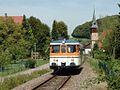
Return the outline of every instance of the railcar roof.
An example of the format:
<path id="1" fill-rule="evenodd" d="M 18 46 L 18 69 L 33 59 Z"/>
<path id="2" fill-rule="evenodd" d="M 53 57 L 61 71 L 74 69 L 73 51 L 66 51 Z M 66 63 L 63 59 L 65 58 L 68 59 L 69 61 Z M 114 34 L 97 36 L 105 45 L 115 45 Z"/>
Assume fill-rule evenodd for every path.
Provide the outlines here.
<path id="1" fill-rule="evenodd" d="M 79 44 L 79 42 L 75 40 L 65 40 L 66 45 L 67 44 L 70 43 L 68 44 L 73 44 L 74 43 Z M 54 40 L 56 41 L 52 41 L 51 44 L 62 44 L 64 40 Z"/>

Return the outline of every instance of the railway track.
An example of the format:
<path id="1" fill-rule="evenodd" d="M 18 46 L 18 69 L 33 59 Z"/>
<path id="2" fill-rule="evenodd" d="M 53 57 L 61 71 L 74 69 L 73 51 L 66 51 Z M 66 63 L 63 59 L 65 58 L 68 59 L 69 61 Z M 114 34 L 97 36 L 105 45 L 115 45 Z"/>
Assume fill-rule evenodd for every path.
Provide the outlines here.
<path id="1" fill-rule="evenodd" d="M 54 75 L 54 76 L 45 81 L 33 89 L 31 90 L 60 90 L 67 82 L 71 77 L 72 76 L 58 76 Z"/>

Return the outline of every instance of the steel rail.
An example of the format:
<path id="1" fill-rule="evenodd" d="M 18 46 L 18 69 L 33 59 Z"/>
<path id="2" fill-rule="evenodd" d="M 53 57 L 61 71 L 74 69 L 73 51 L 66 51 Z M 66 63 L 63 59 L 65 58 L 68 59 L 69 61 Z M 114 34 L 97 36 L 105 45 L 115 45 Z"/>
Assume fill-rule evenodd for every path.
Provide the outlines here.
<path id="1" fill-rule="evenodd" d="M 60 90 L 62 87 L 63 89 L 63 87 L 68 81 L 71 77 L 72 76 L 68 76 L 68 78 L 66 78 L 66 80 L 55 90 Z"/>
<path id="2" fill-rule="evenodd" d="M 56 77 L 56 75 L 55 75 L 51 77 L 45 81 L 40 84 L 31 90 L 35 90 L 39 87 L 43 85 L 52 79 Z"/>

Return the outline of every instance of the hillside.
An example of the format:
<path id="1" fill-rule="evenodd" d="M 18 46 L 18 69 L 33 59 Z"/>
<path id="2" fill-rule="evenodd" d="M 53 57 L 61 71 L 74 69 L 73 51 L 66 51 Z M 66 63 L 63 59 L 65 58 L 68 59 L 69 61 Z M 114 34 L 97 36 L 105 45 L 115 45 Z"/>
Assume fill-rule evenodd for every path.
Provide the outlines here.
<path id="1" fill-rule="evenodd" d="M 118 16 L 119 15 L 114 15 L 112 16 L 107 16 L 103 18 L 97 20 L 99 32 L 101 32 L 107 30 L 113 30 L 113 29 L 116 25 L 118 22 L 118 18 L 117 20 Z M 90 33 L 91 21 L 89 22 L 87 22 L 81 25 L 78 25 L 73 31 L 72 36 L 76 38 L 88 38 L 89 40 L 90 36 Z"/>

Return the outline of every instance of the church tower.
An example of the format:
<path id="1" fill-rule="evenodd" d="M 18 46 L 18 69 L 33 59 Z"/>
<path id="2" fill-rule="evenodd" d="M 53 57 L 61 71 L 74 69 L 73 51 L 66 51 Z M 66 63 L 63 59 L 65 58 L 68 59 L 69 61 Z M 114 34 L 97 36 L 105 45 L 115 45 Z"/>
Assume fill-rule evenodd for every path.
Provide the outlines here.
<path id="1" fill-rule="evenodd" d="M 94 44 L 98 42 L 98 27 L 95 15 L 95 10 L 94 8 L 93 17 L 91 29 L 91 49 L 95 48 L 94 47 Z"/>

